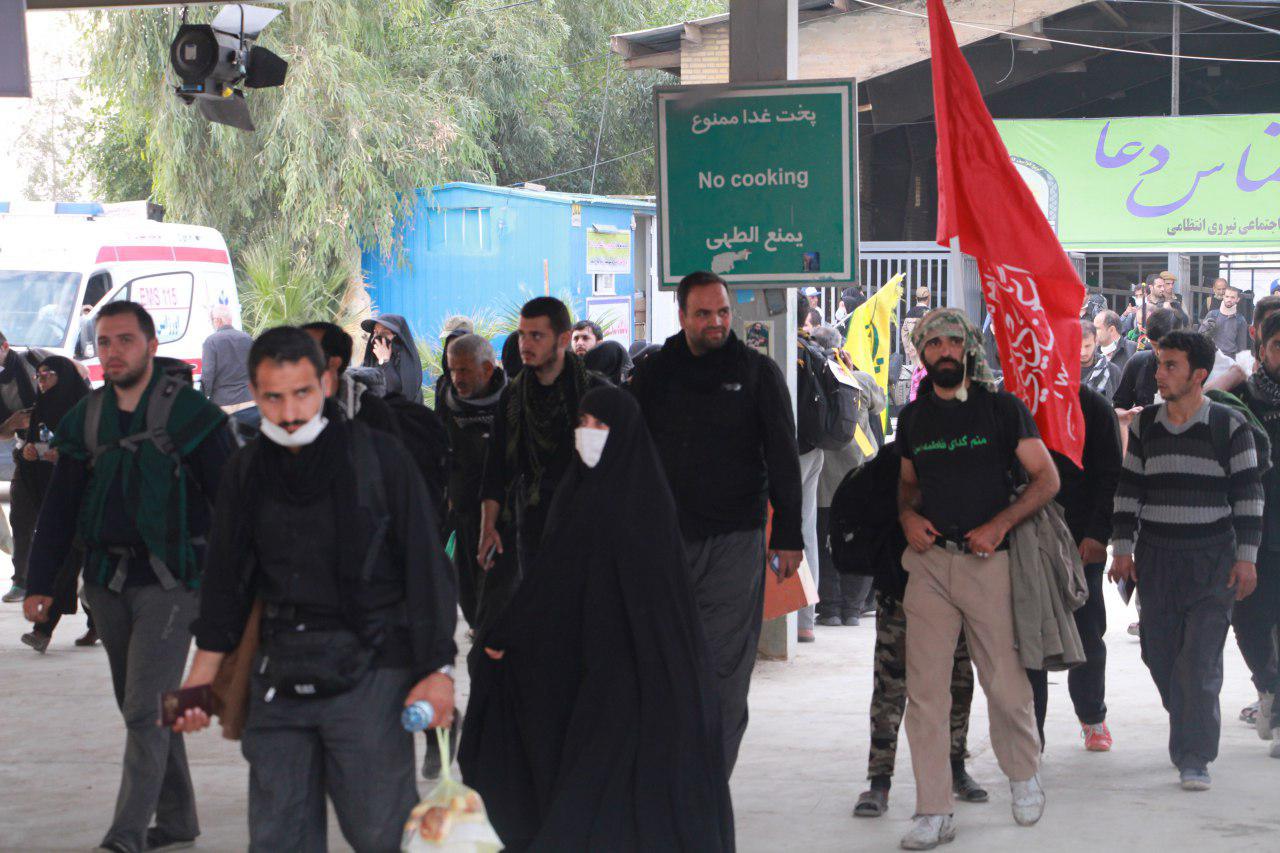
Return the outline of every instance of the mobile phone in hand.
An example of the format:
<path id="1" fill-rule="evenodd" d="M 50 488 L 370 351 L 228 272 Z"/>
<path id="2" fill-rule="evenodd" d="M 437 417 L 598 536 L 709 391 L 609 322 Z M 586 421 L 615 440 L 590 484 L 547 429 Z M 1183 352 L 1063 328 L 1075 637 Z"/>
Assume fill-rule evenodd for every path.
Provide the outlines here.
<path id="1" fill-rule="evenodd" d="M 213 700 L 211 686 L 207 684 L 173 691 L 168 691 L 160 694 L 160 722 L 163 727 L 170 728 L 190 709 L 198 709 L 204 711 L 208 716 L 213 716 Z"/>
<path id="2" fill-rule="evenodd" d="M 780 579 L 782 576 L 780 558 L 777 554 L 772 554 L 769 559 L 769 567 Z"/>

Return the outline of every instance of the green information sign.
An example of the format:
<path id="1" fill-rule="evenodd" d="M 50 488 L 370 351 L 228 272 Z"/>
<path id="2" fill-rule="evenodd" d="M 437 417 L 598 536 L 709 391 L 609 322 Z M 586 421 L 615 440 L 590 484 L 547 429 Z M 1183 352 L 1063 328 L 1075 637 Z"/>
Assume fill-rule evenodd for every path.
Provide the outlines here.
<path id="1" fill-rule="evenodd" d="M 673 288 L 685 274 L 698 270 L 713 270 L 731 284 L 785 286 L 852 283 L 857 277 L 856 84 L 850 80 L 719 86 L 661 87 L 656 90 L 660 284 Z"/>
<path id="2" fill-rule="evenodd" d="M 1074 249 L 1175 251 L 1280 248 L 1280 114 L 1252 115 L 996 121 L 996 125 L 1017 168 L 1035 194 L 1064 247 Z"/>

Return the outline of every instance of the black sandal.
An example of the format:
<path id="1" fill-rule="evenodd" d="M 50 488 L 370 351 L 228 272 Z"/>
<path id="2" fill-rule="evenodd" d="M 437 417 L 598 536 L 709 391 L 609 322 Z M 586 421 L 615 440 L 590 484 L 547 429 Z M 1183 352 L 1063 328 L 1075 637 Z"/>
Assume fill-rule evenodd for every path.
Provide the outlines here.
<path id="1" fill-rule="evenodd" d="M 971 803 L 986 803 L 989 798 L 988 792 L 984 789 L 969 775 L 967 771 L 962 768 L 953 772 L 953 793 L 960 801 Z"/>
<path id="2" fill-rule="evenodd" d="M 853 811 L 853 817 L 880 817 L 887 811 L 888 790 L 873 789 L 864 792 L 860 795 Z"/>

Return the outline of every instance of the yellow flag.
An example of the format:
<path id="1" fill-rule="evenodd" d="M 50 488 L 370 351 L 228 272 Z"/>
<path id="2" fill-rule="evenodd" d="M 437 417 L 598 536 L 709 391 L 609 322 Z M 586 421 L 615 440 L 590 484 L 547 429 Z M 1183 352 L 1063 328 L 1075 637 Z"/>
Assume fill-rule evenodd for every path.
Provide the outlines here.
<path id="1" fill-rule="evenodd" d="M 902 283 L 906 273 L 899 273 L 889 280 L 871 297 L 854 311 L 850 319 L 844 348 L 850 355 L 856 369 L 870 374 L 879 386 L 887 392 L 888 386 L 889 359 L 892 351 L 892 342 L 890 328 L 903 292 Z"/>

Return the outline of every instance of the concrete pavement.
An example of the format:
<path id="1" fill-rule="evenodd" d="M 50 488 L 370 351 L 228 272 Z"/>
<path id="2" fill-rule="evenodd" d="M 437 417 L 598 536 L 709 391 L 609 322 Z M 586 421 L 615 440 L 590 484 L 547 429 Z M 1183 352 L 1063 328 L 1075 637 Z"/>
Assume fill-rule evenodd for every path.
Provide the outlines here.
<path id="1" fill-rule="evenodd" d="M 1196 794 L 1181 792 L 1166 753 L 1167 722 L 1155 690 L 1139 658 L 1138 641 L 1124 632 L 1133 614 L 1109 588 L 1108 705 L 1116 747 L 1109 755 L 1084 752 L 1062 675 L 1052 676 L 1043 781 L 1049 796 L 1045 817 L 1036 828 L 1018 828 L 1010 817 L 1008 789 L 989 747 L 985 700 L 976 696 L 970 735 L 971 773 L 993 793 L 988 805 L 957 804 L 958 838 L 947 850 L 960 851 L 1235 851 L 1280 849 L 1280 761 L 1267 756 L 1267 745 L 1236 719 L 1239 709 L 1256 697 L 1232 637 L 1228 639 L 1221 756 L 1212 767 L 1214 790 Z M 895 849 L 913 811 L 914 790 L 904 736 L 887 817 L 855 820 L 849 813 L 864 783 L 874 627 L 870 617 L 857 628 L 819 628 L 817 644 L 803 646 L 791 663 L 758 663 L 751 698 L 752 720 L 732 784 L 740 851 L 846 851 Z M 0 851 L 91 850 L 108 825 L 118 783 L 124 731 L 112 698 L 104 652 L 71 646 L 84 627 L 83 615 L 64 620 L 43 658 L 18 642 L 26 628 L 17 605 L 2 605 L 0 619 Z M 197 850 L 244 850 L 247 768 L 236 745 L 207 732 L 188 741 L 203 830 Z M 347 850 L 332 819 L 330 837 L 334 850 Z M 0 561 L 0 578 L 9 578 L 8 559 Z M 465 673 L 460 673 L 459 697 L 467 692 Z"/>

